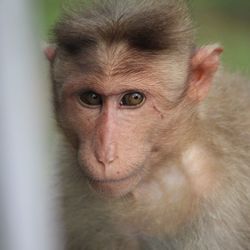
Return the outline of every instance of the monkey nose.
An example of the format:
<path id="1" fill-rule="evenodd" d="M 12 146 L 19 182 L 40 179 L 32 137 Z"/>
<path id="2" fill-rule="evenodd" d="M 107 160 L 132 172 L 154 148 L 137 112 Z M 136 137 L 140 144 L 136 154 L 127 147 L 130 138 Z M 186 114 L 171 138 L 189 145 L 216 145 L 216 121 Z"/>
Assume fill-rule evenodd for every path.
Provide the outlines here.
<path id="1" fill-rule="evenodd" d="M 117 157 L 116 158 L 115 147 L 114 145 L 109 145 L 108 147 L 99 149 L 98 151 L 97 149 L 96 155 L 95 155 L 98 162 L 99 162 L 106 166 L 107 165 L 111 164 Z"/>

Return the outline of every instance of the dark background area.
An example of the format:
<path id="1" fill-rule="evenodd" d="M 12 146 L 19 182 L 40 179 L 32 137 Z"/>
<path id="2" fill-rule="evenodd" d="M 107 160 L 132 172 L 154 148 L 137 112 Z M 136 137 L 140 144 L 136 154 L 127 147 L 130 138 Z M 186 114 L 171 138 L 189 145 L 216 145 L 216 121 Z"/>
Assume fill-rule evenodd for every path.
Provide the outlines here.
<path id="1" fill-rule="evenodd" d="M 197 44 L 201 45 L 218 42 L 224 47 L 224 52 L 222 58 L 224 66 L 231 70 L 242 72 L 247 75 L 250 75 L 250 0 L 189 0 L 190 9 L 193 17 L 195 26 L 197 30 Z M 70 1 L 60 0 L 40 0 L 42 5 L 43 14 L 42 25 L 43 36 L 45 40 L 48 40 L 50 30 L 53 24 L 60 14 L 62 6 L 68 3 L 72 4 L 74 0 Z M 84 0 L 85 4 L 90 1 Z"/>

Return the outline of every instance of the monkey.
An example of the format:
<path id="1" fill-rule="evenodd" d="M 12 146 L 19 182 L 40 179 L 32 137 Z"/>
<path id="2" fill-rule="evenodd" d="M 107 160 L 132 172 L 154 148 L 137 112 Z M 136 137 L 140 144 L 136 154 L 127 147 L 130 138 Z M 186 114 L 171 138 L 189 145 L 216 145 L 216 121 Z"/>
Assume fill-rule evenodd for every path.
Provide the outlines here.
<path id="1" fill-rule="evenodd" d="M 101 1 L 67 10 L 56 23 L 53 32 L 52 44 L 44 50 L 50 64 L 55 115 L 58 126 L 59 140 L 59 160 L 61 193 L 62 219 L 65 230 L 65 249 L 70 250 L 163 250 L 250 250 L 250 81 L 244 77 L 227 71 L 220 67 L 220 56 L 224 49 L 217 43 L 198 47 L 195 42 L 195 30 L 187 3 L 183 0 L 115 0 Z"/>

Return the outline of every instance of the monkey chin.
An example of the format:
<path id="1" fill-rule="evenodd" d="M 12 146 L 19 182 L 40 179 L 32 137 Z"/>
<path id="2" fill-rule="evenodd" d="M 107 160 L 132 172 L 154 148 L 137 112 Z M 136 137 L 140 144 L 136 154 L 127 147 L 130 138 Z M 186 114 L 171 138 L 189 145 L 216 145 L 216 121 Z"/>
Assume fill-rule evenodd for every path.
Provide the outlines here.
<path id="1" fill-rule="evenodd" d="M 108 180 L 97 180 L 88 178 L 91 188 L 95 190 L 95 192 L 96 192 L 102 196 L 109 198 L 121 198 L 125 196 L 135 189 L 135 188 L 141 180 L 141 176 L 138 174 L 136 174 L 131 176 L 121 179 L 114 180 L 116 179 Z"/>

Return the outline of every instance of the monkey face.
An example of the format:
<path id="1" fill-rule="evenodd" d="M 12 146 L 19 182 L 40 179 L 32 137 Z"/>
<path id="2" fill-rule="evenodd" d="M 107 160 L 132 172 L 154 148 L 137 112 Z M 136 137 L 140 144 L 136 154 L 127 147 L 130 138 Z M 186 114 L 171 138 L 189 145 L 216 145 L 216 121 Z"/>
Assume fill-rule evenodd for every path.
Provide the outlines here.
<path id="1" fill-rule="evenodd" d="M 112 196 L 120 196 L 126 194 L 130 191 L 138 184 L 145 174 L 154 146 L 157 140 L 157 124 L 161 118 L 159 114 L 159 110 L 155 109 L 154 99 L 144 86 L 134 77 L 129 78 L 115 77 L 108 80 L 104 83 L 99 84 L 88 81 L 78 79 L 76 82 L 67 84 L 63 88 L 61 112 L 60 115 L 64 129 L 71 139 L 77 151 L 78 159 L 79 164 L 92 187 L 96 190 Z"/>
<path id="2" fill-rule="evenodd" d="M 185 62 L 173 61 L 168 55 L 168 60 L 148 55 L 129 49 L 126 45 L 122 44 L 114 47 L 100 46 L 90 54 L 90 51 L 84 51 L 76 56 L 69 55 L 59 49 L 56 58 L 53 62 L 54 83 L 59 85 L 55 89 L 55 97 L 58 104 L 58 120 L 65 133 L 76 148 L 78 162 L 90 184 L 95 190 L 111 196 L 122 196 L 133 190 L 148 173 L 154 171 L 153 166 L 167 156 L 166 143 L 162 152 L 159 146 L 163 141 L 168 141 L 172 149 L 174 144 L 171 134 L 176 133 L 176 115 L 181 116 L 181 112 L 175 112 L 177 103 L 181 94 L 179 85 L 183 84 L 186 73 L 181 69 L 177 73 L 172 69 L 177 67 L 182 68 L 186 67 Z M 175 141 L 178 141 L 178 137 L 174 135 Z"/>

